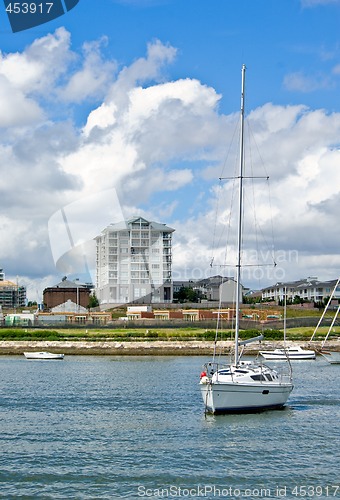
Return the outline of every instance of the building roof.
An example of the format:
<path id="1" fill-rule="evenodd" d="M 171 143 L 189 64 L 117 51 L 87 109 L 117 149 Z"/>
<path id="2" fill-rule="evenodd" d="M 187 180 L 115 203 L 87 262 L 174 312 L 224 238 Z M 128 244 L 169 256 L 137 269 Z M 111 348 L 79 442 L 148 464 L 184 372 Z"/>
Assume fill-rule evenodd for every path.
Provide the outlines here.
<path id="1" fill-rule="evenodd" d="M 1 280 L 0 283 L 0 287 L 13 287 L 17 288 L 18 286 L 18 285 L 8 280 Z"/>
<path id="2" fill-rule="evenodd" d="M 75 288 L 87 288 L 87 286 L 79 282 L 72 281 L 68 280 L 65 276 L 65 278 L 63 278 L 61 282 L 51 287 L 46 288 L 46 290 L 48 290 L 52 288 L 62 288 L 60 289 L 70 288 L 74 289 Z"/>
<path id="3" fill-rule="evenodd" d="M 203 287 L 215 286 L 219 287 L 222 283 L 224 283 L 228 281 L 234 281 L 234 279 L 229 277 L 225 277 L 218 275 L 216 275 L 211 277 L 205 278 L 196 282 L 195 281 L 195 286 L 205 286 Z"/>
<path id="4" fill-rule="evenodd" d="M 88 312 L 86 308 L 80 305 L 75 303 L 69 299 L 67 301 L 52 308 L 51 307 L 51 312 L 69 312 L 86 313 Z"/>
<path id="5" fill-rule="evenodd" d="M 334 288 L 337 281 L 336 279 L 324 281 L 320 281 L 317 277 L 310 277 L 294 281 L 284 282 L 279 282 L 274 285 L 269 286 L 264 288 L 263 291 L 270 290 L 274 288 L 281 288 L 283 287 L 299 289 L 300 288 L 309 288 L 313 287 L 313 288 L 317 287 L 322 288 L 327 287 Z"/>
<path id="6" fill-rule="evenodd" d="M 133 223 L 139 222 L 142 224 L 149 224 L 150 228 L 158 231 L 167 232 L 174 232 L 175 230 L 165 224 L 147 220 L 139 216 L 137 216 L 125 221 L 121 221 L 117 223 L 113 223 L 106 227 L 102 232 L 103 234 L 108 230 L 113 230 L 117 231 L 126 230 L 130 230 Z"/>

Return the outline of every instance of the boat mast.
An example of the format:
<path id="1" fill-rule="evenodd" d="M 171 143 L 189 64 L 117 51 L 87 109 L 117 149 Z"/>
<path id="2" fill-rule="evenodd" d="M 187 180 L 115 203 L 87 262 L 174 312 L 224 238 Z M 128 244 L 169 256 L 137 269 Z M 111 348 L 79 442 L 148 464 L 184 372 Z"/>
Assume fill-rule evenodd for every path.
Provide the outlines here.
<path id="1" fill-rule="evenodd" d="M 239 203 L 238 226 L 237 251 L 236 281 L 236 302 L 235 339 L 235 365 L 237 365 L 239 361 L 239 312 L 241 300 L 241 262 L 242 240 L 243 209 L 243 175 L 244 153 L 244 114 L 245 92 L 245 75 L 246 67 L 243 63 L 242 68 L 241 98 L 240 123 L 240 141 L 239 164 Z"/>
<path id="2" fill-rule="evenodd" d="M 286 323 L 287 305 L 287 287 L 285 287 L 284 290 L 284 348 L 286 348 Z"/>
<path id="3" fill-rule="evenodd" d="M 340 282 L 340 278 L 339 276 L 335 285 L 324 310 L 316 326 L 309 342 L 309 343 L 313 341 L 315 335 L 325 315 L 331 302 L 337 288 Z"/>

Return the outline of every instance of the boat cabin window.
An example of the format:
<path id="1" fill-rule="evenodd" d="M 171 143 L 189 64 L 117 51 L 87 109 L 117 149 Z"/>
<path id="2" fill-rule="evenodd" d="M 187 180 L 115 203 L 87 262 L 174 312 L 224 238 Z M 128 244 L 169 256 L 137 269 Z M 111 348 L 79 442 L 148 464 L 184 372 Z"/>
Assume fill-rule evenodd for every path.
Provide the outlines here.
<path id="1" fill-rule="evenodd" d="M 245 370 L 236 369 L 235 372 L 238 373 L 246 374 L 249 372 Z"/>
<path id="2" fill-rule="evenodd" d="M 256 375 L 251 375 L 251 378 L 256 381 L 264 381 L 266 380 L 263 374 L 254 374 Z"/>

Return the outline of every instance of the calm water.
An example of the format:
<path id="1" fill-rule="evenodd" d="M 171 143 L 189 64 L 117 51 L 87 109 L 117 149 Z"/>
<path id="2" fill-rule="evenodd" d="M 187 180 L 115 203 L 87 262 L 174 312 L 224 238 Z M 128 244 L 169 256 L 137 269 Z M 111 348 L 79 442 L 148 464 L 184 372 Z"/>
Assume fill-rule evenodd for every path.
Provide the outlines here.
<path id="1" fill-rule="evenodd" d="M 332 366 L 322 360 L 293 363 L 295 387 L 286 410 L 257 414 L 205 417 L 198 386 L 199 375 L 205 357 L 65 357 L 64 361 L 28 361 L 22 356 L 2 357 L 0 361 L 1 378 L 0 385 L 0 499 L 23 499 L 202 498 L 340 498 L 339 475 L 340 365 Z"/>

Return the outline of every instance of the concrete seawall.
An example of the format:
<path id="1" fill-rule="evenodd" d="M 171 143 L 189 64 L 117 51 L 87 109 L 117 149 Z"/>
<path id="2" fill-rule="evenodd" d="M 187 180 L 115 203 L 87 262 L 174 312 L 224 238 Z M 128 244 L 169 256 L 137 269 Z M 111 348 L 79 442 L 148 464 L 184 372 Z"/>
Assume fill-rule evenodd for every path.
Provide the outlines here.
<path id="1" fill-rule="evenodd" d="M 66 355 L 178 355 L 209 355 L 213 353 L 214 343 L 210 341 L 137 341 L 121 342 L 113 341 L 95 342 L 73 341 L 0 341 L 0 355 L 21 355 L 27 351 L 45 351 L 63 353 Z M 257 354 L 259 350 L 267 350 L 282 347 L 282 342 L 275 342 L 265 341 L 260 344 L 256 343 L 247 346 L 245 354 Z M 229 353 L 233 347 L 233 342 L 229 341 L 219 341 L 217 345 L 218 352 Z M 334 351 L 340 351 L 340 342 L 333 342 L 327 345 L 327 349 Z M 287 345 L 300 345 L 301 347 L 308 348 L 307 343 L 299 342 L 287 342 Z M 321 342 L 314 342 L 310 348 L 317 350 L 321 348 Z"/>

